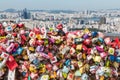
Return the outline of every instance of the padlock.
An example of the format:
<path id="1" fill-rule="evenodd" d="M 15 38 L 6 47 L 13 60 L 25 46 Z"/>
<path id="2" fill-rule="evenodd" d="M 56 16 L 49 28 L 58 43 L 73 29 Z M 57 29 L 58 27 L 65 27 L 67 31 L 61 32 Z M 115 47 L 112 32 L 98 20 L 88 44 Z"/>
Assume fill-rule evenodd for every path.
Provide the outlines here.
<path id="1" fill-rule="evenodd" d="M 34 39 L 35 37 L 35 33 L 31 31 L 29 34 L 29 37 Z"/>
<path id="2" fill-rule="evenodd" d="M 72 46 L 69 53 L 72 55 L 75 53 L 75 50 Z"/>
<path id="3" fill-rule="evenodd" d="M 114 48 L 109 48 L 108 52 L 110 56 L 111 55 L 114 55 L 115 51 Z"/>
<path id="4" fill-rule="evenodd" d="M 42 75 L 40 79 L 41 80 L 49 80 L 49 75 Z"/>
<path id="5" fill-rule="evenodd" d="M 63 48 L 61 52 L 63 55 L 67 53 L 70 49 L 70 48 L 71 47 L 67 46 Z"/>
<path id="6" fill-rule="evenodd" d="M 11 43 L 9 47 L 7 47 L 6 51 L 10 53 L 14 48 L 15 47 L 14 43 Z"/>
<path id="7" fill-rule="evenodd" d="M 57 71 L 59 69 L 57 65 L 53 65 L 53 71 Z"/>
<path id="8" fill-rule="evenodd" d="M 50 77 L 51 79 L 55 79 L 57 76 L 56 72 L 54 70 L 52 73 L 51 71 Z"/>
<path id="9" fill-rule="evenodd" d="M 69 59 L 65 61 L 65 65 L 68 66 L 71 64 L 71 60 Z"/>
<path id="10" fill-rule="evenodd" d="M 91 44 L 91 39 L 89 38 L 87 39 L 85 39 L 83 43 L 88 46 L 89 45 Z"/>
<path id="11" fill-rule="evenodd" d="M 90 35 L 86 34 L 84 35 L 83 36 L 84 40 L 85 39 L 89 38 L 89 36 Z"/>
<path id="12" fill-rule="evenodd" d="M 104 50 L 102 47 L 98 46 L 96 46 L 97 51 L 101 52 L 105 51 Z"/>
<path id="13" fill-rule="evenodd" d="M 10 55 L 7 61 L 6 62 L 7 67 L 11 70 L 14 70 L 17 66 L 18 68 L 18 65 L 13 56 Z"/>
<path id="14" fill-rule="evenodd" d="M 85 53 L 88 49 L 84 44 L 82 47 L 83 51 L 85 51 Z"/>
<path id="15" fill-rule="evenodd" d="M 2 52 L 1 56 L 0 56 L 2 60 L 3 58 L 3 60 L 0 64 L 0 68 L 2 68 L 6 63 L 9 56 L 10 55 L 4 52 Z"/>
<path id="16" fill-rule="evenodd" d="M 34 33 L 35 31 L 35 34 L 40 34 L 40 28 L 38 27 L 34 27 L 33 30 Z"/>
<path id="17" fill-rule="evenodd" d="M 116 62 L 120 63 L 120 57 L 116 57 L 115 61 L 116 59 Z"/>
<path id="18" fill-rule="evenodd" d="M 105 35 L 101 32 L 98 32 L 98 37 L 100 38 L 104 38 Z"/>
<path id="19" fill-rule="evenodd" d="M 8 32 L 13 30 L 11 26 L 9 26 L 5 28 L 5 32 L 6 30 Z"/>
<path id="20" fill-rule="evenodd" d="M 92 36 L 93 37 L 94 37 L 98 36 L 98 32 L 94 31 L 95 32 L 91 32 Z"/>
<path id="21" fill-rule="evenodd" d="M 57 29 L 62 29 L 63 27 L 63 25 L 62 24 L 58 24 L 57 27 Z"/>
<path id="22" fill-rule="evenodd" d="M 102 76 L 101 75 L 100 80 L 104 80 L 105 78 L 106 77 Z"/>
<path id="23" fill-rule="evenodd" d="M 67 80 L 74 80 L 74 74 L 73 73 L 69 73 L 67 77 Z"/>
<path id="24" fill-rule="evenodd" d="M 57 62 L 57 59 L 55 55 L 51 60 L 50 60 L 52 64 Z"/>
<path id="25" fill-rule="evenodd" d="M 111 61 L 107 60 L 105 66 L 108 67 L 110 66 L 110 62 Z"/>
<path id="26" fill-rule="evenodd" d="M 46 64 L 46 69 L 50 71 L 52 70 L 52 65 L 50 64 Z"/>
<path id="27" fill-rule="evenodd" d="M 76 46 L 76 50 L 82 50 L 82 44 Z"/>
<path id="28" fill-rule="evenodd" d="M 105 52 L 101 52 L 100 54 L 101 58 L 104 58 L 108 56 L 109 55 Z"/>
<path id="29" fill-rule="evenodd" d="M 36 73 L 37 71 L 35 65 L 30 65 L 29 70 L 31 72 Z"/>
<path id="30" fill-rule="evenodd" d="M 38 75 L 37 73 L 31 73 L 30 75 L 31 79 L 37 79 Z"/>
<path id="31" fill-rule="evenodd" d="M 22 40 L 27 41 L 27 39 L 25 35 L 21 35 L 21 39 L 24 39 Z"/>
<path id="32" fill-rule="evenodd" d="M 98 42 L 98 38 L 94 37 L 96 38 L 92 38 L 92 43 L 94 44 Z"/>
<path id="33" fill-rule="evenodd" d="M 28 49 L 33 52 L 35 51 L 34 47 L 29 47 Z"/>
<path id="34" fill-rule="evenodd" d="M 69 68 L 65 66 L 64 65 L 62 70 L 64 73 L 68 73 L 69 72 Z"/>
<path id="35" fill-rule="evenodd" d="M 75 44 L 80 44 L 85 40 L 82 38 L 75 38 L 74 41 Z"/>
<path id="36" fill-rule="evenodd" d="M 62 72 L 62 75 L 64 79 L 66 79 L 68 74 L 64 72 Z"/>
<path id="37" fill-rule="evenodd" d="M 20 28 L 23 28 L 24 26 L 24 24 L 23 23 L 19 23 L 17 26 Z"/>
<path id="38" fill-rule="evenodd" d="M 95 62 L 100 62 L 101 61 L 101 57 L 100 56 L 96 56 L 93 58 Z"/>
<path id="39" fill-rule="evenodd" d="M 49 42 L 54 43 L 55 43 L 55 40 L 53 38 L 49 38 Z"/>
<path id="40" fill-rule="evenodd" d="M 16 51 L 15 53 L 19 55 L 22 53 L 23 49 L 22 47 L 19 47 Z"/>
<path id="41" fill-rule="evenodd" d="M 81 75 L 80 71 L 78 69 L 77 71 L 76 69 L 75 74 L 76 77 L 80 77 Z"/>
<path id="42" fill-rule="evenodd" d="M 98 39 L 100 43 L 103 43 L 104 42 L 103 38 L 99 37 Z"/>
<path id="43" fill-rule="evenodd" d="M 36 51 L 39 52 L 43 52 L 44 50 L 44 46 L 40 45 L 42 46 L 37 46 Z"/>
<path id="44" fill-rule="evenodd" d="M 89 80 L 88 77 L 89 77 L 85 72 L 83 75 L 82 73 L 81 80 Z"/>
<path id="45" fill-rule="evenodd" d="M 105 44 L 110 45 L 111 41 L 110 37 L 108 37 L 104 39 L 105 43 Z"/>

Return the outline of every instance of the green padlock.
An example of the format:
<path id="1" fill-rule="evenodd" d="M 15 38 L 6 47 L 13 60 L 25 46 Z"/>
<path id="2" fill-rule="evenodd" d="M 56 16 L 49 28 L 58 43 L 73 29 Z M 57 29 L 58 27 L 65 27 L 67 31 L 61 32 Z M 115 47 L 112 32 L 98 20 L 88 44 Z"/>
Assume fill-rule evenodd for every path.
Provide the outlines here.
<path id="1" fill-rule="evenodd" d="M 55 42 L 56 44 L 60 44 L 61 41 L 60 40 L 56 40 Z"/>
<path id="2" fill-rule="evenodd" d="M 67 78 L 67 73 L 65 73 L 63 72 L 62 74 L 64 78 Z"/>
<path id="3" fill-rule="evenodd" d="M 104 66 L 109 67 L 110 65 L 110 61 L 108 59 L 106 62 L 106 65 Z"/>
<path id="4" fill-rule="evenodd" d="M 31 80 L 31 78 L 32 77 L 28 76 L 28 80 Z"/>
<path id="5" fill-rule="evenodd" d="M 44 41 L 44 45 L 47 45 L 48 43 L 48 39 L 45 39 Z"/>

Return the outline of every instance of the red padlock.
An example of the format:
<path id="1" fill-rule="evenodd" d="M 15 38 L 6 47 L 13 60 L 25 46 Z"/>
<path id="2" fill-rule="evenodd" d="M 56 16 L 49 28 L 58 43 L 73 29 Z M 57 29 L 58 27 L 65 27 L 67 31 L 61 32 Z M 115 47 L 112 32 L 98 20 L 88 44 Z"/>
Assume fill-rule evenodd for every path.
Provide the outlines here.
<path id="1" fill-rule="evenodd" d="M 91 48 L 88 48 L 87 53 L 89 56 L 91 53 Z"/>
<path id="2" fill-rule="evenodd" d="M 46 64 L 46 66 L 47 70 L 51 71 L 52 69 L 52 65 L 50 64 Z"/>
<path id="3" fill-rule="evenodd" d="M 15 32 L 11 34 L 15 37 L 17 37 L 17 33 L 16 34 Z"/>
<path id="4" fill-rule="evenodd" d="M 15 60 L 13 56 L 10 55 L 9 58 L 6 63 L 7 67 L 11 70 L 14 70 L 17 66 L 18 68 L 18 65 Z"/>
<path id="5" fill-rule="evenodd" d="M 58 24 L 57 26 L 57 30 L 58 28 L 59 30 L 63 28 L 63 25 L 62 24 Z"/>
<path id="6" fill-rule="evenodd" d="M 34 34 L 40 34 L 40 29 L 37 27 L 36 27 L 32 30 L 36 33 Z"/>
<path id="7" fill-rule="evenodd" d="M 25 41 L 27 41 L 27 39 L 25 35 L 21 35 L 21 38 Z"/>
<path id="8" fill-rule="evenodd" d="M 87 51 L 88 49 L 84 44 L 82 47 L 83 51 Z"/>
<path id="9" fill-rule="evenodd" d="M 24 24 L 23 23 L 19 23 L 18 26 L 20 28 L 24 27 Z"/>
<path id="10" fill-rule="evenodd" d="M 0 33 L 2 36 L 5 35 L 5 31 L 2 29 L 0 29 Z"/>
<path id="11" fill-rule="evenodd" d="M 84 40 L 84 44 L 88 46 L 89 45 L 91 44 L 91 39 L 89 38 Z"/>

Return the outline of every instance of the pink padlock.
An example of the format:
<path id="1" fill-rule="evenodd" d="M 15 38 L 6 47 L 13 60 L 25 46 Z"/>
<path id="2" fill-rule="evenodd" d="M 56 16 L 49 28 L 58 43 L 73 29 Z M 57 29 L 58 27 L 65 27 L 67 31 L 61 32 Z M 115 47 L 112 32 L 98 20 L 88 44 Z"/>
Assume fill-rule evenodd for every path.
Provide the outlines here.
<path id="1" fill-rule="evenodd" d="M 104 39 L 105 43 L 108 45 L 110 45 L 111 42 L 110 37 L 108 37 Z"/>
<path id="2" fill-rule="evenodd" d="M 8 52 L 10 52 L 14 49 L 15 45 L 14 43 L 9 44 L 11 45 L 5 50 Z"/>
<path id="3" fill-rule="evenodd" d="M 21 29 L 20 34 L 25 34 L 25 32 L 26 31 L 22 30 Z"/>
<path id="4" fill-rule="evenodd" d="M 103 52 L 99 54 L 101 55 L 100 56 L 103 58 L 105 58 L 107 55 L 107 53 Z"/>

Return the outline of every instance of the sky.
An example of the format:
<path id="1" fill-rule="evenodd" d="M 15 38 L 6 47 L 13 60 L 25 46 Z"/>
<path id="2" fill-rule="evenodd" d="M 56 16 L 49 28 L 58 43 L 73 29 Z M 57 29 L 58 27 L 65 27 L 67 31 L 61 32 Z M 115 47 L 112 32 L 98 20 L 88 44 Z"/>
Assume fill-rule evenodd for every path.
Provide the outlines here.
<path id="1" fill-rule="evenodd" d="M 32 10 L 32 9 L 47 10 L 79 10 L 77 11 L 82 10 L 92 10 L 107 9 L 111 9 L 120 8 L 120 0 L 0 0 L 0 10 L 6 10 L 4 9 L 12 8 L 20 10 L 26 8 Z"/>

